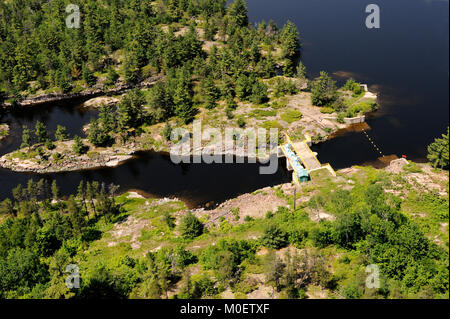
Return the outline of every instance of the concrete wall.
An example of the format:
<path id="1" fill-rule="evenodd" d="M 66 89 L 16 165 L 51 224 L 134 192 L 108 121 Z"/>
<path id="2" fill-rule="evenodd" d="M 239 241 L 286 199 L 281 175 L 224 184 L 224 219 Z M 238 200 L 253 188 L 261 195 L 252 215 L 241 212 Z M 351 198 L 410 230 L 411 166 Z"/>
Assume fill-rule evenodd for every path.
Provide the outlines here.
<path id="1" fill-rule="evenodd" d="M 361 116 L 352 118 L 344 118 L 344 122 L 347 124 L 356 124 L 365 122 L 365 117 L 366 119 L 365 115 Z"/>

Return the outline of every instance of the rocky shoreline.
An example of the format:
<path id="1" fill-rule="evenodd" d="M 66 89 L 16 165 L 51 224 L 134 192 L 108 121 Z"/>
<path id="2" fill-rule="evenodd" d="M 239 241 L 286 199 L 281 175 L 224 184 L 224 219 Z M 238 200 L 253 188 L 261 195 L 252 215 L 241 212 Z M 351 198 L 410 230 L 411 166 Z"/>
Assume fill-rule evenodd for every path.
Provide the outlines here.
<path id="1" fill-rule="evenodd" d="M 39 95 L 35 97 L 30 97 L 23 100 L 17 102 L 17 106 L 24 107 L 31 106 L 55 102 L 64 101 L 75 99 L 86 98 L 92 98 L 103 95 L 111 95 L 124 93 L 126 91 L 136 88 L 146 88 L 151 87 L 158 81 L 164 77 L 159 75 L 157 76 L 151 77 L 137 84 L 121 84 L 111 89 L 106 90 L 102 88 L 98 87 L 93 89 L 89 89 L 78 93 L 51 93 Z M 7 108 L 12 106 L 11 103 L 4 102 L 4 106 Z"/>
<path id="2" fill-rule="evenodd" d="M 4 155 L 0 158 L 0 167 L 6 168 L 16 172 L 31 173 L 37 173 L 41 174 L 87 170 L 105 167 L 116 167 L 131 159 L 135 153 L 140 150 L 131 145 L 115 147 L 110 149 L 98 150 L 79 156 L 66 152 L 63 158 L 58 161 L 53 160 L 49 161 L 50 155 L 44 155 L 48 160 L 44 160 L 38 155 L 32 158 L 22 159 L 14 156 L 15 152 Z M 72 141 L 62 142 L 67 147 L 71 146 Z M 23 149 L 18 152 L 24 152 Z M 61 148 L 61 144 L 57 147 Z"/>
<path id="3" fill-rule="evenodd" d="M 86 170 L 107 167 L 116 167 L 133 158 L 137 152 L 156 151 L 154 152 L 167 151 L 173 143 L 163 142 L 163 138 L 157 132 L 157 136 L 145 135 L 136 138 L 124 145 L 116 145 L 106 148 L 97 148 L 91 145 L 88 153 L 80 156 L 75 154 L 72 150 L 73 141 L 56 142 L 57 147 L 53 150 L 47 150 L 41 145 L 36 145 L 3 155 L 0 159 L 0 166 L 17 172 L 31 172 L 40 174 Z M 310 137 L 306 133 L 305 137 L 309 144 L 316 144 L 324 141 L 321 132 L 326 132 L 325 138 L 331 138 L 341 130 L 356 130 L 360 127 L 370 129 L 365 123 L 365 116 L 363 115 L 353 118 L 346 118 L 344 123 L 338 123 L 328 115 L 321 113 L 317 107 L 305 107 L 301 109 L 303 116 L 298 123 L 310 129 L 315 134 Z M 270 158 L 267 153 L 261 154 L 250 153 L 244 145 L 244 152 L 239 155 L 232 145 L 221 145 L 216 154 L 214 147 L 205 145 L 190 152 L 190 156 L 206 153 L 213 155 L 226 156 L 244 157 L 246 161 L 261 162 L 266 163 Z M 103 104 L 113 104 L 118 102 L 116 98 L 105 96 L 99 96 L 85 102 L 84 107 L 97 107 Z M 161 77 L 155 77 L 140 84 L 150 86 Z M 159 142 L 157 143 L 148 143 L 147 139 Z M 377 96 L 367 91 L 366 94 L 372 94 L 375 100 Z M 84 140 L 85 146 L 90 144 Z M 323 127 L 330 128 L 327 132 Z"/>
<path id="4" fill-rule="evenodd" d="M 0 124 L 0 142 L 4 139 L 9 135 L 9 130 L 10 130 L 8 125 L 6 124 Z"/>

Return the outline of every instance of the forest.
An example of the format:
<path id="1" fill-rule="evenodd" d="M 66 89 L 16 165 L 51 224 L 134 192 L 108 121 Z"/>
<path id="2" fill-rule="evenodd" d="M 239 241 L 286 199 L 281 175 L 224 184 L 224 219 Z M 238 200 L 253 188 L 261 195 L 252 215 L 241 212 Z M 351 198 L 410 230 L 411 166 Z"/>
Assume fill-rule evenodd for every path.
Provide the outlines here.
<path id="1" fill-rule="evenodd" d="M 232 210 L 232 216 L 213 222 L 177 201 L 162 202 L 155 199 L 135 198 L 128 193 L 118 194 L 118 186 L 95 181 L 83 182 L 68 196 L 61 196 L 58 185 L 46 179 L 31 180 L 12 189 L 10 198 L 0 202 L 0 298 L 221 298 L 223 293 L 231 291 L 235 298 L 245 298 L 258 289 L 259 281 L 269 288 L 271 296 L 281 298 L 310 298 L 314 288 L 326 293 L 328 298 L 448 298 L 448 172 L 445 195 L 420 187 L 409 179 L 411 175 L 424 173 L 427 168 L 410 163 L 397 175 L 370 168 L 359 169 L 352 178 L 342 174 L 334 181 L 321 177 L 301 190 L 300 195 L 307 199 L 294 209 L 292 197 L 277 186 L 270 190 L 286 204 L 257 218 L 241 215 L 238 208 Z M 88 140 L 94 146 L 109 146 L 116 139 L 126 139 L 140 134 L 144 125 L 167 122 L 172 116 L 185 125 L 193 120 L 200 106 L 210 110 L 216 108 L 218 101 L 225 102 L 227 115 L 232 120 L 237 100 L 260 104 L 267 103 L 269 87 L 263 80 L 271 80 L 272 95 L 294 94 L 300 88 L 291 82 L 272 78 L 280 74 L 305 81 L 313 103 L 321 107 L 324 113 L 341 112 L 340 118 L 357 115 L 363 108 L 349 108 L 339 96 L 335 81 L 324 71 L 313 81 L 306 80 L 305 66 L 299 61 L 301 44 L 296 26 L 289 22 L 280 29 L 273 21 L 250 25 L 245 0 L 236 0 L 227 6 L 227 0 L 80 0 L 81 28 L 68 28 L 65 23 L 67 0 L 16 0 L 0 2 L 0 98 L 13 106 L 28 96 L 51 93 L 74 93 L 97 88 L 107 89 L 122 83 L 138 84 L 159 73 L 165 78 L 144 94 L 140 89 L 130 90 L 111 112 L 104 106 L 89 125 Z M 429 147 L 430 159 L 435 167 L 431 174 L 445 174 L 439 169 L 448 168 L 448 132 Z M 136 241 L 114 243 L 112 233 L 131 217 L 152 225 L 139 230 Z M 38 143 L 51 150 L 54 146 L 44 124 L 39 122 L 34 128 L 23 127 L 22 148 Z M 365 286 L 366 265 L 377 264 L 381 272 L 381 288 L 369 289 Z M 66 267 L 71 264 L 80 265 L 81 287 L 74 289 L 66 285 Z M 362 96 L 361 85 L 350 79 L 343 88 L 352 96 Z M 79 155 L 88 150 L 80 137 L 74 136 L 73 151 Z M 309 212 L 325 212 L 335 217 L 313 221 Z M 64 127 L 58 127 L 53 140 L 64 140 L 69 138 Z M 170 135 L 171 127 L 168 123 L 164 129 L 166 140 Z M 300 114 L 283 114 L 287 120 Z M 246 126 L 242 119 L 237 119 L 238 126 Z M 371 103 L 364 111 L 370 110 L 376 106 Z"/>
<path id="2" fill-rule="evenodd" d="M 292 197 L 276 186 L 273 191 L 290 205 L 266 212 L 258 218 L 245 216 L 236 208 L 229 217 L 212 224 L 206 215 L 193 213 L 181 202 L 139 198 L 127 194 L 117 195 L 117 186 L 94 182 L 80 184 L 77 191 L 67 198 L 60 197 L 57 183 L 49 184 L 45 179 L 13 188 L 11 199 L 1 202 L 0 209 L 0 289 L 2 298 L 220 298 L 221 294 L 231 290 L 235 298 L 244 298 L 259 288 L 255 278 L 262 275 L 264 285 L 270 287 L 272 296 L 280 298 L 309 298 L 312 288 L 327 291 L 329 298 L 448 298 L 448 233 L 439 226 L 448 219 L 448 197 L 422 191 L 406 181 L 410 175 L 423 172 L 423 168 L 411 163 L 398 175 L 366 167 L 353 177 L 352 190 L 344 190 L 341 183 L 322 177 L 300 191 L 310 199 L 293 209 Z M 151 225 L 138 233 L 138 239 L 130 243 L 125 236 L 116 246 L 113 234 L 128 217 Z M 73 264 L 80 266 L 81 284 L 79 290 L 66 287 L 66 267 Z M 377 264 L 381 271 L 379 289 L 367 289 L 365 266 Z M 316 211 L 324 211 L 336 217 L 332 220 L 313 221 L 310 213 Z M 393 184 L 401 182 L 409 190 L 406 197 L 392 194 Z M 417 211 L 424 215 L 418 218 Z"/>

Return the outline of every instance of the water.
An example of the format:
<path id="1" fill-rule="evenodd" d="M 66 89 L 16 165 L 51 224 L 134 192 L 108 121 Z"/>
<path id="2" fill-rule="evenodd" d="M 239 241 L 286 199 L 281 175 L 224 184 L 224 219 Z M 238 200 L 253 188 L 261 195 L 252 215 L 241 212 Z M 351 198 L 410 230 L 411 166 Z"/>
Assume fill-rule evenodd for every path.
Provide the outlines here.
<path id="1" fill-rule="evenodd" d="M 20 183 L 25 186 L 29 178 L 36 180 L 41 178 L 48 179 L 49 185 L 54 178 L 57 182 L 64 196 L 73 193 L 80 181 L 100 181 L 108 185 L 112 183 L 121 186 L 121 191 L 135 189 L 143 191 L 147 195 L 153 197 L 174 197 L 184 200 L 191 207 L 198 207 L 207 204 L 213 206 L 227 199 L 268 186 L 272 186 L 291 181 L 289 172 L 281 168 L 275 175 L 259 175 L 259 164 L 192 164 L 174 165 L 168 155 L 152 152 L 144 152 L 137 154 L 136 158 L 116 168 L 106 168 L 84 171 L 53 174 L 45 174 L 19 173 L 0 168 L 0 200 L 11 196 L 11 189 Z M 91 118 L 97 116 L 98 110 L 81 107 L 83 100 L 69 102 L 59 102 L 48 105 L 25 108 L 7 114 L 1 121 L 9 124 L 12 133 L 0 145 L 0 156 L 20 147 L 22 126 L 34 127 L 37 121 L 45 122 L 50 135 L 53 135 L 58 124 L 66 126 L 70 136 L 78 135 L 83 136 L 82 127 L 89 122 Z M 280 167 L 285 167 L 285 160 L 279 160 Z"/>
<path id="2" fill-rule="evenodd" d="M 371 2 L 356 0 L 248 0 L 250 18 L 252 22 L 274 19 L 281 27 L 288 19 L 297 24 L 303 41 L 302 58 L 308 69 L 308 77 L 317 76 L 321 70 L 326 70 L 342 82 L 346 76 L 352 76 L 357 80 L 369 84 L 370 89 L 379 93 L 380 110 L 369 117 L 367 122 L 372 129 L 368 133 L 385 154 L 407 155 L 411 160 L 422 161 L 426 158 L 426 146 L 447 129 L 449 116 L 448 79 L 448 0 L 379 0 L 375 2 L 381 7 L 381 30 L 368 30 L 365 26 L 365 6 Z M 0 169 L 0 200 L 10 195 L 11 188 L 32 178 L 56 179 L 64 194 L 72 193 L 81 180 L 95 180 L 122 185 L 122 190 L 139 189 L 156 197 L 174 196 L 188 201 L 190 206 L 199 206 L 209 202 L 217 203 L 246 192 L 250 192 L 262 187 L 279 184 L 290 180 L 290 174 L 285 171 L 283 160 L 277 174 L 268 176 L 258 175 L 258 164 L 214 165 L 201 164 L 177 166 L 164 154 L 144 153 L 121 167 L 47 175 L 23 174 Z M 66 126 L 71 134 L 82 135 L 82 127 L 98 112 L 77 107 L 81 101 L 74 101 L 26 109 L 6 116 L 6 122 L 11 125 L 11 136 L 0 144 L 0 155 L 18 148 L 20 143 L 21 125 L 33 126 L 37 120 L 44 121 L 52 132 L 58 124 Z M 348 133 L 314 147 L 323 163 L 329 162 L 337 169 L 376 160 L 379 155 L 362 133 Z"/>
<path id="3" fill-rule="evenodd" d="M 426 156 L 426 147 L 435 139 L 447 130 L 449 114 L 449 99 L 448 95 L 449 75 L 449 15 L 448 0 L 378 0 L 374 2 L 358 0 L 248 0 L 248 4 L 251 21 L 274 20 L 280 27 L 289 19 L 298 26 L 303 43 L 302 58 L 308 70 L 309 77 L 316 77 L 322 69 L 340 79 L 339 75 L 352 76 L 359 81 L 369 84 L 369 88 L 379 94 L 380 110 L 370 117 L 367 122 L 372 129 L 368 133 L 385 154 L 407 155 L 409 159 L 416 161 L 424 161 Z M 362 133 L 350 133 L 313 147 L 319 154 L 320 162 L 329 162 L 336 168 L 342 168 L 375 160 L 379 155 L 374 149 Z M 369 29 L 365 28 L 365 7 L 370 3 L 377 3 L 381 10 L 381 29 Z"/>

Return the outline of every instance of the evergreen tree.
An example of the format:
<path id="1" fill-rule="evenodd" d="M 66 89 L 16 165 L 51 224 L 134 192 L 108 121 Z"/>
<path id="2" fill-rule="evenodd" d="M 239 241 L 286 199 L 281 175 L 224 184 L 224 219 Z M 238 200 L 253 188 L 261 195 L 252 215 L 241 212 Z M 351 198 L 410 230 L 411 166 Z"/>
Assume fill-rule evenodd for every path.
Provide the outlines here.
<path id="1" fill-rule="evenodd" d="M 69 137 L 67 131 L 66 127 L 59 125 L 57 125 L 57 129 L 55 133 L 55 136 L 56 140 L 60 141 L 65 140 Z"/>
<path id="2" fill-rule="evenodd" d="M 281 32 L 280 39 L 283 56 L 289 59 L 293 60 L 299 52 L 300 46 L 299 37 L 299 33 L 297 28 L 295 24 L 290 21 L 289 20 L 283 28 Z"/>
<path id="3" fill-rule="evenodd" d="M 47 133 L 47 129 L 44 123 L 37 121 L 35 128 L 35 134 L 37 138 L 38 143 L 45 143 L 48 138 Z"/>
<path id="4" fill-rule="evenodd" d="M 95 83 L 96 85 L 97 80 L 93 73 L 85 63 L 82 68 L 82 75 L 83 79 L 88 86 L 93 86 Z"/>
<path id="5" fill-rule="evenodd" d="M 189 71 L 184 68 L 177 71 L 177 82 L 175 90 L 173 99 L 175 108 L 175 115 L 179 117 L 186 124 L 190 122 L 194 117 L 195 113 L 195 109 L 193 105 L 190 75 Z"/>
<path id="6" fill-rule="evenodd" d="M 335 81 L 325 72 L 321 71 L 319 77 L 312 83 L 311 92 L 311 99 L 313 105 L 321 106 L 325 106 L 329 105 L 336 100 L 337 96 L 337 90 Z"/>
<path id="7" fill-rule="evenodd" d="M 81 155 L 86 153 L 86 147 L 83 143 L 80 137 L 76 135 L 74 138 L 74 142 L 72 148 L 72 149 L 77 155 Z"/>
<path id="8" fill-rule="evenodd" d="M 54 200 L 58 200 L 59 198 L 59 192 L 60 194 L 59 187 L 57 185 L 56 180 L 53 180 L 51 185 L 51 189 L 52 195 Z"/>
<path id="9" fill-rule="evenodd" d="M 62 93 L 67 93 L 71 91 L 72 86 L 71 86 L 68 74 L 69 73 L 67 69 L 65 68 L 62 69 L 57 71 L 56 74 L 56 83 L 59 88 L 64 92 Z"/>
<path id="10" fill-rule="evenodd" d="M 105 85 L 114 85 L 118 79 L 119 77 L 119 75 L 115 70 L 113 66 L 109 66 L 108 69 L 106 77 Z"/>
<path id="11" fill-rule="evenodd" d="M 169 122 L 166 122 L 166 124 L 163 130 L 162 134 L 167 141 L 170 141 L 171 138 L 172 128 Z"/>
<path id="12" fill-rule="evenodd" d="M 210 76 L 209 76 L 203 81 L 202 86 L 203 94 L 205 98 L 205 107 L 209 109 L 214 109 L 217 105 L 216 100 L 217 102 L 218 95 L 219 93 L 214 81 L 214 79 Z"/>
<path id="13" fill-rule="evenodd" d="M 90 123 L 89 128 L 88 141 L 94 145 L 97 146 L 105 146 L 111 139 L 110 135 L 101 127 L 99 125 L 98 120 L 92 119 Z"/>
<path id="14" fill-rule="evenodd" d="M 252 87 L 252 90 L 251 101 L 256 104 L 260 104 L 265 103 L 268 99 L 267 91 L 268 89 L 266 85 L 260 80 L 256 80 Z"/>
<path id="15" fill-rule="evenodd" d="M 306 68 L 302 62 L 300 61 L 297 67 L 297 77 L 301 79 L 305 79 L 306 77 Z"/>
<path id="16" fill-rule="evenodd" d="M 235 0 L 229 7 L 229 15 L 231 18 L 232 24 L 239 27 L 243 27 L 248 25 L 248 11 L 247 6 L 245 0 Z"/>
<path id="17" fill-rule="evenodd" d="M 31 145 L 31 139 L 30 130 L 24 125 L 22 129 L 22 141 L 21 148 L 28 147 Z"/>
<path id="18" fill-rule="evenodd" d="M 125 95 L 123 99 L 119 103 L 117 106 L 118 119 L 118 123 L 120 127 L 123 131 L 128 130 L 132 130 L 143 124 L 143 106 L 145 102 L 145 99 L 142 93 L 139 89 L 134 89 Z"/>
<path id="19" fill-rule="evenodd" d="M 441 138 L 437 138 L 433 143 L 429 145 L 428 150 L 428 159 L 434 167 L 438 167 L 442 169 L 449 167 L 449 128 L 447 128 L 447 134 L 443 134 Z"/>
<path id="20" fill-rule="evenodd" d="M 252 91 L 252 84 L 248 77 L 246 75 L 242 75 L 237 79 L 236 84 L 236 95 L 241 101 L 247 100 L 247 98 L 251 95 Z"/>
<path id="21" fill-rule="evenodd" d="M 167 82 L 163 81 L 158 81 L 154 87 L 151 90 L 147 101 L 151 111 L 150 112 L 154 122 L 160 122 L 165 120 L 174 115 L 174 108 L 172 99 L 168 91 Z"/>
<path id="22" fill-rule="evenodd" d="M 204 226 L 198 218 L 194 216 L 191 212 L 188 212 L 183 218 L 180 224 L 180 230 L 183 237 L 191 239 L 200 236 L 203 232 L 203 228 Z"/>

